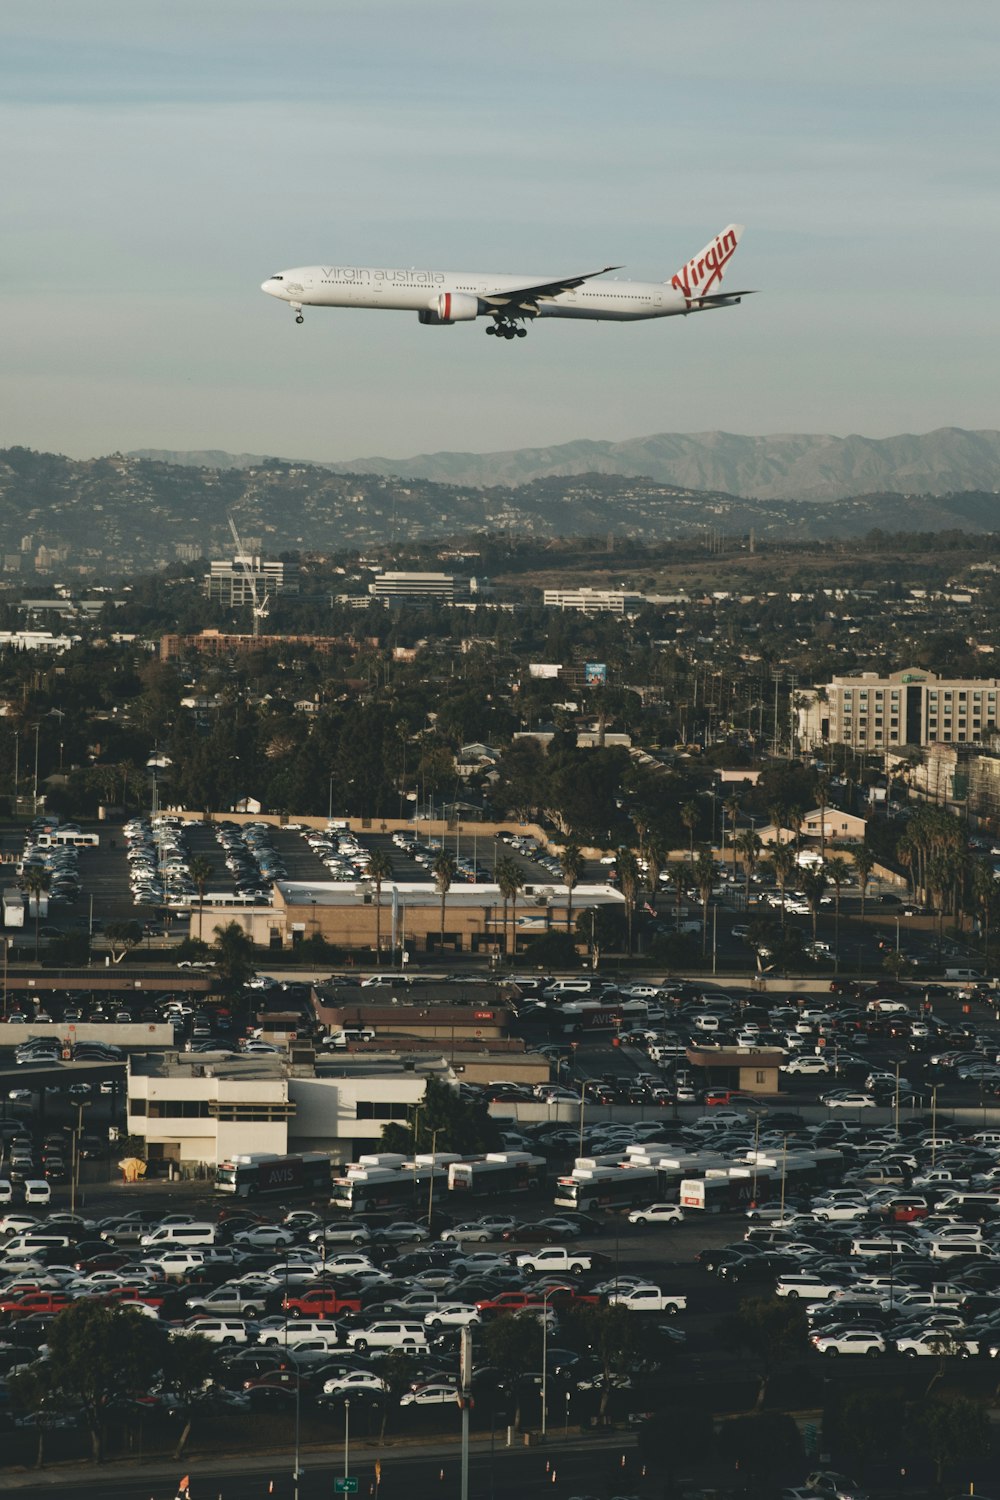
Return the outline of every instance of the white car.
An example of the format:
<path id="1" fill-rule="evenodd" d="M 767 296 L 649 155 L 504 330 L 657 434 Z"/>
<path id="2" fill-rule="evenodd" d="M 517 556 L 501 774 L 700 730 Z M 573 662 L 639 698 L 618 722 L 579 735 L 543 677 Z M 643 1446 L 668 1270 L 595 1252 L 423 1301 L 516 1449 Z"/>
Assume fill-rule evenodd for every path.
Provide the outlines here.
<path id="1" fill-rule="evenodd" d="M 279 1227 L 262 1225 L 250 1230 L 238 1232 L 233 1238 L 233 1245 L 252 1249 L 267 1250 L 278 1248 L 282 1249 L 292 1245 L 295 1237 L 292 1233 Z"/>
<path id="2" fill-rule="evenodd" d="M 687 1305 L 687 1299 L 684 1294 L 665 1294 L 658 1286 L 651 1284 L 643 1284 L 629 1289 L 623 1289 L 609 1294 L 608 1301 L 610 1305 L 622 1306 L 631 1311 L 645 1311 L 666 1313 L 672 1316 L 685 1309 Z"/>
<path id="3" fill-rule="evenodd" d="M 819 1353 L 829 1357 L 845 1355 L 862 1355 L 872 1358 L 884 1355 L 888 1349 L 883 1334 L 867 1329 L 859 1328 L 843 1330 L 835 1334 L 813 1334 L 810 1340 L 814 1349 Z"/>
<path id="4" fill-rule="evenodd" d="M 828 1075 L 831 1070 L 829 1065 L 824 1058 L 817 1056 L 804 1054 L 790 1058 L 787 1062 L 780 1065 L 779 1071 L 787 1074 L 804 1075 Z"/>
<path id="5" fill-rule="evenodd" d="M 429 1330 L 445 1327 L 454 1327 L 473 1326 L 482 1322 L 476 1305 L 458 1302 L 447 1302 L 439 1304 L 426 1313 L 424 1319 L 425 1327 Z"/>
<path id="6" fill-rule="evenodd" d="M 940 1328 L 925 1331 L 917 1335 L 901 1337 L 896 1340 L 896 1351 L 909 1357 L 928 1356 L 941 1357 L 951 1355 L 964 1358 L 979 1354 L 979 1343 L 975 1338 L 965 1337 L 959 1332 Z"/>
<path id="7" fill-rule="evenodd" d="M 421 1406 L 455 1404 L 459 1399 L 459 1393 L 455 1387 L 442 1383 L 429 1383 L 403 1393 L 400 1399 L 400 1406 L 416 1405 Z"/>
<path id="8" fill-rule="evenodd" d="M 439 1237 L 442 1242 L 472 1242 L 485 1243 L 497 1237 L 491 1229 L 481 1223 L 476 1222 L 460 1224 L 446 1229 L 441 1232 Z"/>
<path id="9" fill-rule="evenodd" d="M 866 1217 L 870 1211 L 869 1206 L 865 1204 L 842 1202 L 812 1208 L 812 1215 L 817 1221 L 828 1222 L 848 1222 Z"/>
<path id="10" fill-rule="evenodd" d="M 821 1096 L 819 1102 L 829 1108 L 860 1108 L 875 1107 L 876 1101 L 873 1096 L 863 1093 L 843 1090 Z"/>
<path id="11" fill-rule="evenodd" d="M 684 1221 L 684 1211 L 678 1204 L 667 1204 L 657 1203 L 644 1208 L 637 1208 L 630 1211 L 627 1217 L 629 1223 L 641 1225 L 652 1223 L 678 1224 Z"/>
<path id="12" fill-rule="evenodd" d="M 327 1379 L 323 1386 L 323 1395 L 348 1394 L 357 1389 L 380 1394 L 388 1393 L 388 1385 L 382 1378 L 369 1371 L 357 1370 Z"/>

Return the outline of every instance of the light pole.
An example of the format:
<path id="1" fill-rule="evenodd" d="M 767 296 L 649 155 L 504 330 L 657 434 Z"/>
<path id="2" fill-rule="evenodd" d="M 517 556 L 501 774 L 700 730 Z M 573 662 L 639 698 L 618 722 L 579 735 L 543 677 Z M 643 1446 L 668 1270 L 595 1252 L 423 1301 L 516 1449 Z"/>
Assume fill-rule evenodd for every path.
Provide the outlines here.
<path id="1" fill-rule="evenodd" d="M 579 1143 L 578 1156 L 582 1158 L 583 1154 L 584 1125 L 585 1107 L 585 1090 L 586 1080 L 581 1079 L 580 1088 L 579 1131 Z"/>
<path id="2" fill-rule="evenodd" d="M 428 1197 L 428 1230 L 432 1233 L 433 1217 L 433 1193 L 436 1158 L 436 1141 L 438 1130 L 434 1129 L 431 1133 L 431 1154 Z"/>
<path id="3" fill-rule="evenodd" d="M 79 1179 L 80 1161 L 80 1138 L 82 1130 L 82 1116 L 85 1108 L 89 1108 L 89 1104 L 85 1101 L 79 1101 L 76 1105 L 77 1121 L 72 1140 L 70 1183 L 70 1212 L 75 1214 Z M 5 959 L 6 957 L 6 940 L 5 942 Z"/>
<path id="4" fill-rule="evenodd" d="M 547 1428 L 547 1347 L 548 1325 L 548 1299 L 558 1288 L 550 1287 L 543 1293 L 542 1333 L 542 1374 L 541 1397 L 541 1440 L 545 1440 Z"/>
<path id="5" fill-rule="evenodd" d="M 344 1476 L 345 1482 L 349 1477 L 349 1420 L 350 1400 L 346 1399 L 344 1403 Z"/>

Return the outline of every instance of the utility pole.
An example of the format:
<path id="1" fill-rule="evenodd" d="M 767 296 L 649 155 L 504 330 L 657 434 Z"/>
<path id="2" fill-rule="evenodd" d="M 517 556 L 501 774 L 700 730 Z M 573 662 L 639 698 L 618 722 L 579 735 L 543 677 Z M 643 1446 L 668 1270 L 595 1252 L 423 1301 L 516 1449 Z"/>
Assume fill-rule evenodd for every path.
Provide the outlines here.
<path id="1" fill-rule="evenodd" d="M 460 1353 L 460 1398 L 462 1411 L 460 1500 L 468 1500 L 469 1492 L 469 1412 L 471 1401 L 471 1380 L 473 1364 L 472 1343 L 472 1329 L 467 1326 L 461 1330 Z"/>

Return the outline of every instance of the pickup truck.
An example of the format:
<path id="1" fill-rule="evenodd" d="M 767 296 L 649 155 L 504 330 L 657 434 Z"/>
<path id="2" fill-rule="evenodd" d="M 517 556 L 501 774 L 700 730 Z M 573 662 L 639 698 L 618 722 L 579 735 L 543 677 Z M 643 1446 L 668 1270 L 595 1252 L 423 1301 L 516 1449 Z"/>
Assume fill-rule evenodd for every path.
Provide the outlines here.
<path id="1" fill-rule="evenodd" d="M 580 1294 L 572 1287 L 550 1289 L 546 1298 L 541 1292 L 527 1291 L 512 1291 L 500 1292 L 493 1297 L 479 1300 L 475 1304 L 480 1317 L 487 1318 L 506 1313 L 541 1310 L 546 1307 L 555 1310 L 584 1305 L 598 1305 L 600 1300 L 597 1294 Z"/>
<path id="2" fill-rule="evenodd" d="M 360 1296 L 346 1297 L 337 1294 L 334 1288 L 314 1288 L 295 1295 L 288 1295 L 282 1299 L 282 1309 L 294 1316 L 317 1319 L 332 1318 L 347 1312 L 359 1312 L 361 1308 Z"/>
<path id="3" fill-rule="evenodd" d="M 669 1294 L 652 1284 L 624 1288 L 608 1295 L 608 1303 L 613 1306 L 620 1306 L 633 1311 L 648 1311 L 667 1314 L 672 1316 L 687 1308 L 687 1297 L 682 1294 Z"/>
<path id="4" fill-rule="evenodd" d="M 517 1254 L 513 1257 L 516 1267 L 529 1276 L 539 1272 L 555 1272 L 581 1274 L 610 1264 L 607 1257 L 568 1249 L 560 1246 L 543 1246 L 533 1250 Z"/>

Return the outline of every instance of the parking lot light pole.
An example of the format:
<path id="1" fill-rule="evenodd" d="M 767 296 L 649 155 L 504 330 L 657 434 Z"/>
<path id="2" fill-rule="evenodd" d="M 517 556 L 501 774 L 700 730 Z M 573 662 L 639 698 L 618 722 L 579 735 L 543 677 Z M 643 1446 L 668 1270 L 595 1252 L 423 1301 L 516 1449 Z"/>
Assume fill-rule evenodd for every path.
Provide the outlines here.
<path id="1" fill-rule="evenodd" d="M 542 1374 L 541 1397 L 541 1439 L 545 1440 L 547 1429 L 547 1346 L 548 1324 L 548 1298 L 558 1289 L 552 1286 L 543 1293 L 542 1332 Z"/>
<path id="2" fill-rule="evenodd" d="M 349 1398 L 344 1401 L 344 1479 L 347 1480 L 349 1476 L 349 1419 L 350 1401 Z"/>

